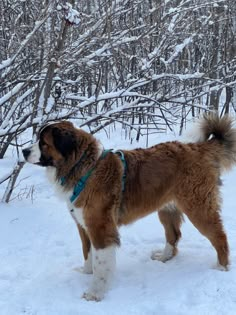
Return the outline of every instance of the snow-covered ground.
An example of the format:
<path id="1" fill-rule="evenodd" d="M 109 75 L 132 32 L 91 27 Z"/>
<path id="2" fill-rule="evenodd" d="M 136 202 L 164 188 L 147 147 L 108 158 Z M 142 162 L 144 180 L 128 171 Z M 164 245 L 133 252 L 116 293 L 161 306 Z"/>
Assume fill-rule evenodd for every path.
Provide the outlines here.
<path id="1" fill-rule="evenodd" d="M 65 204 L 57 199 L 45 176 L 44 170 L 38 166 L 26 165 L 23 170 L 20 177 L 21 181 L 17 188 L 16 193 L 22 192 L 25 187 L 29 188 L 33 185 L 35 190 L 33 198 L 16 198 L 8 204 L 0 204 L 0 315 L 106 315 L 186 315 L 236 315 L 236 213 L 235 208 L 236 182 L 236 168 L 230 173 L 223 176 L 224 185 L 222 189 L 223 202 L 222 215 L 231 250 L 231 267 L 229 272 L 223 272 L 215 269 L 216 261 L 216 253 L 210 244 L 192 225 L 187 219 L 182 228 L 182 238 L 179 244 L 179 255 L 167 263 L 150 260 L 152 250 L 163 248 L 165 239 L 163 229 L 155 213 L 127 227 L 122 227 L 120 231 L 122 245 L 117 251 L 117 269 L 112 287 L 103 301 L 98 303 L 84 301 L 81 297 L 91 280 L 91 276 L 80 273 L 76 269 L 84 264 L 80 241 L 76 226 L 66 209 Z M 114 136 L 107 140 L 104 134 L 99 134 L 107 148 L 132 147 L 123 140 Z M 12 164 L 11 158 L 0 161 L 0 175 L 7 173 Z M 149 144 L 160 141 L 153 138 Z M 0 185 L 0 195 L 4 192 Z"/>

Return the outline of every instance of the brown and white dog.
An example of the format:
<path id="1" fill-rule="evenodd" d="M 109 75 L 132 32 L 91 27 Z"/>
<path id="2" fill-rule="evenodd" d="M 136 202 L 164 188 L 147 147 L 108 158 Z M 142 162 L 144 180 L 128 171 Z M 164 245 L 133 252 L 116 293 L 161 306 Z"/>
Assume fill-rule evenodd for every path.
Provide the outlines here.
<path id="1" fill-rule="evenodd" d="M 164 227 L 166 236 L 166 245 L 162 254 L 154 253 L 151 258 L 163 261 L 171 259 L 177 252 L 177 243 L 181 235 L 180 228 L 182 220 L 182 212 L 186 215 L 198 230 L 209 239 L 217 252 L 219 265 L 227 270 L 229 262 L 229 252 L 227 238 L 223 228 L 220 216 L 220 199 L 219 188 L 221 171 L 232 167 L 235 162 L 236 146 L 236 130 L 232 128 L 232 121 L 227 117 L 220 118 L 216 115 L 212 114 L 203 117 L 200 123 L 199 134 L 199 140 L 194 143 L 167 142 L 156 145 L 146 149 L 123 150 L 124 162 L 118 154 L 111 152 L 103 155 L 103 147 L 92 135 L 80 129 L 75 128 L 70 122 L 64 121 L 52 123 L 45 126 L 39 131 L 38 142 L 23 151 L 24 157 L 28 162 L 47 167 L 47 171 L 56 188 L 65 199 L 78 228 L 82 243 L 85 261 L 84 266 L 84 273 L 93 273 L 91 288 L 82 296 L 88 300 L 101 300 L 108 288 L 115 265 L 115 251 L 120 242 L 118 230 L 119 226 L 128 224 L 157 210 L 160 220 Z M 88 178 L 79 196 L 72 203 L 70 199 L 76 185 L 84 176 Z M 121 185 L 125 184 L 125 190 Z M 125 183 L 123 181 L 125 172 Z"/>

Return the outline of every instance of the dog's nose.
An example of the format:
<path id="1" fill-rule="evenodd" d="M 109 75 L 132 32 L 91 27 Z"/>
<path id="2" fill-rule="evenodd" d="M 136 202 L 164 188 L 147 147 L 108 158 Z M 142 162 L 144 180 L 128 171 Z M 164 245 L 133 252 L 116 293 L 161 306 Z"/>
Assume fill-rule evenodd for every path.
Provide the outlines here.
<path id="1" fill-rule="evenodd" d="M 25 159 L 26 161 L 27 159 L 30 154 L 31 150 L 27 148 L 25 149 L 23 149 L 22 152 Z"/>

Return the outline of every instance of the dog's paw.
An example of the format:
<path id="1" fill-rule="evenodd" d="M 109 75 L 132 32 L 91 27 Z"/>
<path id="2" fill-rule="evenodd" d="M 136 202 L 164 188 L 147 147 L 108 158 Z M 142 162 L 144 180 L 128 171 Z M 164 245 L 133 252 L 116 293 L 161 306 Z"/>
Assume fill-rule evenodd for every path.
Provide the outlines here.
<path id="1" fill-rule="evenodd" d="M 175 255 L 175 251 L 173 246 L 168 243 L 167 243 L 163 251 L 157 250 L 159 251 L 153 251 L 151 255 L 151 259 L 153 260 L 157 260 L 163 262 L 165 262 L 171 259 Z"/>
<path id="2" fill-rule="evenodd" d="M 100 294 L 91 292 L 85 292 L 82 297 L 83 298 L 87 300 L 88 301 L 93 301 L 98 302 L 102 300 L 104 296 Z"/>
<path id="3" fill-rule="evenodd" d="M 153 260 L 162 261 L 160 262 L 165 262 L 170 259 L 172 259 L 170 258 L 172 257 L 168 258 L 165 256 L 164 256 L 162 251 L 153 251 L 151 255 L 151 259 Z"/>
<path id="4" fill-rule="evenodd" d="M 74 271 L 79 272 L 85 274 L 92 274 L 93 272 L 91 268 L 86 268 L 86 266 L 82 267 L 77 267 L 73 268 Z"/>
<path id="5" fill-rule="evenodd" d="M 215 269 L 221 271 L 229 271 L 230 270 L 230 266 L 229 265 L 225 266 L 221 265 L 218 263 L 214 266 L 213 265 L 213 269 Z"/>

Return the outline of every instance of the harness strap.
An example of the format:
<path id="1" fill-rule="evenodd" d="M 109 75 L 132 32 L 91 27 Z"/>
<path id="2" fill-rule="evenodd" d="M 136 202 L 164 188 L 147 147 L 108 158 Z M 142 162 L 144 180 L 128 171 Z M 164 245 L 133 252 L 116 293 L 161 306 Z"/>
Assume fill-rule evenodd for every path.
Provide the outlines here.
<path id="1" fill-rule="evenodd" d="M 118 150 L 114 152 L 115 154 L 119 155 L 122 162 L 124 171 L 123 170 L 122 181 L 122 191 L 123 193 L 125 189 L 126 173 L 127 166 L 123 151 L 119 150 Z"/>
<path id="2" fill-rule="evenodd" d="M 95 167 L 90 170 L 83 176 L 80 178 L 78 182 L 74 187 L 73 193 L 70 198 L 71 203 L 73 203 L 78 197 L 82 191 L 85 187 L 86 183 L 88 179 L 91 175 L 95 168 Z M 113 152 L 116 154 L 118 154 L 122 162 L 124 169 L 122 179 L 122 193 L 125 189 L 126 169 L 126 163 L 125 159 L 124 154 L 121 150 Z M 112 152 L 114 150 L 104 150 L 101 155 L 100 159 L 104 159 L 108 153 Z M 66 181 L 65 177 L 61 177 L 60 182 L 61 180 L 61 184 L 63 187 Z"/>

